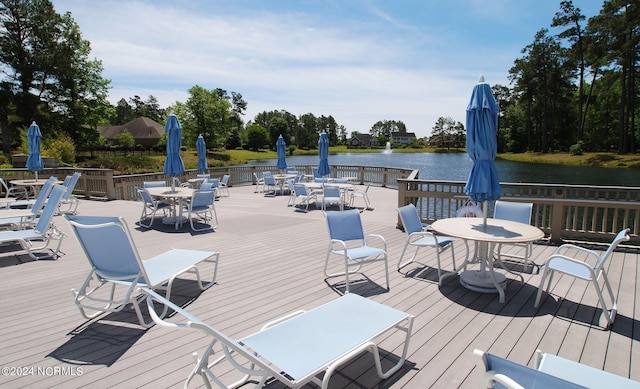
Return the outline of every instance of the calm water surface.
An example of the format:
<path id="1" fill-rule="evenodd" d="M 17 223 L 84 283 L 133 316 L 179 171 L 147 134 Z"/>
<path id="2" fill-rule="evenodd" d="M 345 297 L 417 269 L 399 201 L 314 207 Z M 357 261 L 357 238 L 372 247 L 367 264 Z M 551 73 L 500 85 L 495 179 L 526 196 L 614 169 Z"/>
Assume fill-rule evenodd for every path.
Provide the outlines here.
<path id="1" fill-rule="evenodd" d="M 554 183 L 565 184 L 599 185 L 614 186 L 640 186 L 640 171 L 632 169 L 617 169 L 528 163 L 498 160 L 495 161 L 499 177 L 502 182 Z M 329 165 L 382 166 L 418 169 L 420 178 L 425 179 L 466 181 L 473 163 L 466 153 L 443 154 L 431 153 L 339 153 L 329 157 Z M 318 161 L 318 156 L 295 156 L 287 158 L 287 164 L 292 165 L 316 165 Z M 276 159 L 250 161 L 249 165 L 263 165 L 276 166 Z"/>

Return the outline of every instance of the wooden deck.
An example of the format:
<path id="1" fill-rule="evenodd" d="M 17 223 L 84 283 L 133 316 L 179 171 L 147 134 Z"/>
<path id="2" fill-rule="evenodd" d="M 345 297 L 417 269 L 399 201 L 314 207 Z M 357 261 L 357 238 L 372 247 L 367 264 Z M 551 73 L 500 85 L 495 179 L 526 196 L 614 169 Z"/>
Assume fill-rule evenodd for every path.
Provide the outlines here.
<path id="1" fill-rule="evenodd" d="M 381 384 L 375 374 L 372 357 L 364 356 L 343 368 L 332 380 L 331 388 L 473 388 L 481 386 L 472 350 L 476 347 L 530 366 L 536 348 L 640 381 L 640 327 L 635 315 L 640 315 L 637 285 L 638 249 L 619 250 L 610 262 L 609 277 L 619 296 L 619 313 L 611 331 L 603 330 L 594 292 L 585 283 L 556 277 L 552 291 L 538 310 L 532 307 L 540 275 L 524 273 L 525 284 L 510 275 L 505 304 L 499 304 L 497 295 L 472 292 L 460 286 L 455 276 L 441 288 L 437 286 L 433 252 L 425 251 L 422 257 L 428 267 L 408 266 L 408 276 L 395 270 L 406 235 L 396 228 L 397 191 L 372 187 L 369 192 L 374 209 L 361 212 L 366 232 L 385 236 L 390 256 L 391 291 L 385 291 L 383 264 L 374 264 L 363 269 L 367 277 L 353 285 L 352 292 L 416 315 L 406 367 Z M 31 261 L 26 255 L 15 256 L 6 247 L 0 255 L 0 289 L 2 314 L 0 318 L 0 387 L 42 388 L 55 387 L 132 388 L 180 387 L 193 366 L 192 352 L 201 352 L 206 340 L 199 333 L 154 327 L 145 330 L 138 326 L 133 312 L 105 315 L 89 321 L 82 318 L 73 303 L 71 289 L 79 287 L 90 269 L 65 220 L 58 216 L 54 222 L 68 234 L 61 247 L 65 254 L 58 260 Z M 216 202 L 219 224 L 215 232 L 193 234 L 186 224 L 179 232 L 156 221 L 156 230 L 140 229 L 136 224 L 142 204 L 131 201 L 82 201 L 78 209 L 82 215 L 121 215 L 127 220 L 142 258 L 147 258 L 173 247 L 220 251 L 218 283 L 199 295 L 192 280 L 179 281 L 174 300 L 193 313 L 236 339 L 258 330 L 263 323 L 298 309 L 309 309 L 339 297 L 333 286 L 343 279 L 325 280 L 322 271 L 328 238 L 322 212 L 314 209 L 305 214 L 286 206 L 288 196 L 265 197 L 252 186 L 230 187 L 230 195 Z M 381 338 L 380 346 L 392 359 L 401 352 L 398 335 Z M 534 261 L 541 264 L 555 247 L 543 243 L 534 245 Z M 456 241 L 455 251 L 460 261 L 464 254 L 464 243 Z M 268 387 L 282 387 L 273 383 Z"/>

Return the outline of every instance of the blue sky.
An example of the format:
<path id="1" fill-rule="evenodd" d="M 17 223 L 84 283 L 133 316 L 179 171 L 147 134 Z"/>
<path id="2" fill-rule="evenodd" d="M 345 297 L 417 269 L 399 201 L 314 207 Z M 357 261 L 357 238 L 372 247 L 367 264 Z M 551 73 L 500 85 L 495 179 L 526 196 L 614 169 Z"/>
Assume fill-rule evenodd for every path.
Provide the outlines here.
<path id="1" fill-rule="evenodd" d="M 464 124 L 466 107 L 472 90 L 482 73 L 489 84 L 508 85 L 508 72 L 524 47 L 532 43 L 536 31 L 549 27 L 561 1 L 541 0 L 394 0 L 384 1 L 362 0 L 174 0 L 100 0 L 52 0 L 57 13 L 71 12 L 83 35 L 92 45 L 92 56 L 103 61 L 103 76 L 112 81 L 109 99 L 112 103 L 138 95 L 144 100 L 153 94 L 163 108 L 188 98 L 188 89 L 196 84 L 208 89 L 220 88 L 240 93 L 248 103 L 245 122 L 264 111 L 285 110 L 297 116 L 302 114 L 331 115 L 349 131 L 367 132 L 379 120 L 400 120 L 419 137 L 428 136 L 438 117 L 450 117 Z M 573 0 L 588 18 L 598 13 L 603 1 Z"/>

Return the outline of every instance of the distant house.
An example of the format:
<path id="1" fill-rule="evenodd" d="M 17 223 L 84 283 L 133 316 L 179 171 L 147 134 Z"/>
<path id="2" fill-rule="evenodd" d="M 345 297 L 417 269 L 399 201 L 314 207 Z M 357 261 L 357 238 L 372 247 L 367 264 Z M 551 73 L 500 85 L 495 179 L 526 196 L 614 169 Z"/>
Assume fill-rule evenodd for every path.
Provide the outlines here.
<path id="1" fill-rule="evenodd" d="M 361 147 L 378 146 L 378 139 L 369 134 L 354 134 L 349 142 L 350 146 L 357 147 Z"/>
<path id="2" fill-rule="evenodd" d="M 406 145 L 411 145 L 415 143 L 417 139 L 415 133 L 408 132 L 404 133 L 396 132 L 391 132 L 390 138 L 390 142 L 393 144 Z"/>
<path id="3" fill-rule="evenodd" d="M 134 137 L 136 145 L 141 145 L 145 147 L 151 147 L 156 145 L 164 132 L 164 126 L 161 124 L 147 117 L 139 117 L 123 125 L 111 126 L 99 126 L 97 130 L 101 136 L 105 138 L 109 144 L 118 145 L 118 137 L 126 130 Z"/>

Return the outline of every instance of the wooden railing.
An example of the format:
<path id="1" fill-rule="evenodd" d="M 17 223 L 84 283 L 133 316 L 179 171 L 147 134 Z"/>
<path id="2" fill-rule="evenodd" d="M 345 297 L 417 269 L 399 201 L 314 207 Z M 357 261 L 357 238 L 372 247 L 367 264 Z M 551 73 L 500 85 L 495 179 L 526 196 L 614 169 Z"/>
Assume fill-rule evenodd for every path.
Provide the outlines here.
<path id="1" fill-rule="evenodd" d="M 631 228 L 631 242 L 640 243 L 639 231 L 640 217 L 640 187 L 585 186 L 581 185 L 501 183 L 503 193 L 500 200 L 528 202 L 533 203 L 532 224 L 543 230 L 548 238 L 553 241 L 576 239 L 609 242 L 617 232 L 624 228 Z M 466 182 L 411 179 L 399 179 L 398 206 L 413 203 L 418 209 L 424 221 L 429 223 L 442 218 L 455 217 L 458 209 L 470 201 L 464 193 Z M 493 214 L 491 202 L 488 216 Z"/>
<path id="2" fill-rule="evenodd" d="M 547 184 L 501 183 L 503 200 L 533 202 L 532 223 L 543 230 L 549 239 L 556 241 L 565 239 L 588 240 L 608 242 L 619 230 L 627 227 L 631 229 L 632 242 L 640 244 L 640 187 L 621 187 Z M 332 165 L 332 177 L 357 177 L 357 183 L 398 189 L 398 206 L 414 203 L 418 208 L 425 222 L 432 222 L 438 219 L 456 216 L 456 211 L 469 200 L 464 193 L 465 182 L 453 181 L 421 180 L 417 170 L 384 167 Z M 116 200 L 134 200 L 138 198 L 136 188 L 142 186 L 144 181 L 165 180 L 170 185 L 169 179 L 161 172 L 157 173 L 114 176 L 112 169 L 54 168 L 48 168 L 38 174 L 40 178 L 45 179 L 52 175 L 62 178 L 77 171 L 82 173 L 73 194 L 91 199 Z M 243 166 L 211 167 L 208 172 L 214 177 L 220 177 L 225 174 L 230 174 L 230 185 L 255 185 L 255 176 L 260 177 L 264 171 L 278 171 L 274 166 Z M 0 176 L 7 181 L 14 179 L 33 179 L 34 174 L 25 169 L 0 169 Z M 190 170 L 178 178 L 185 181 L 196 176 L 196 170 Z M 295 169 L 311 175 L 313 166 L 299 165 Z"/>

